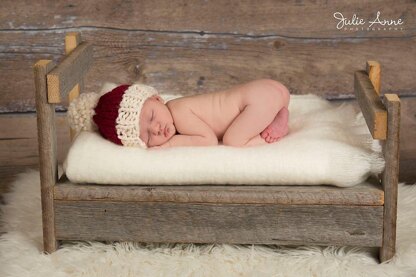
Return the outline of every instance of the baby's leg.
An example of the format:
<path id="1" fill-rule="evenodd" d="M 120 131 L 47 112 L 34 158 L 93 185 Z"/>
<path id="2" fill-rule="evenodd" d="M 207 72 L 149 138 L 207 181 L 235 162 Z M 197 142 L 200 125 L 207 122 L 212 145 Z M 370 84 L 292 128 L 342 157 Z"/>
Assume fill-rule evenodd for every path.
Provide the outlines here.
<path id="1" fill-rule="evenodd" d="M 261 86 L 252 95 L 256 96 L 248 99 L 248 103 L 243 110 L 234 120 L 228 128 L 223 137 L 223 144 L 233 146 L 248 146 L 268 143 L 260 135 L 261 132 L 272 123 L 275 118 L 277 113 L 287 104 L 288 100 L 287 96 L 282 93 L 281 90 L 269 84 L 266 86 Z"/>

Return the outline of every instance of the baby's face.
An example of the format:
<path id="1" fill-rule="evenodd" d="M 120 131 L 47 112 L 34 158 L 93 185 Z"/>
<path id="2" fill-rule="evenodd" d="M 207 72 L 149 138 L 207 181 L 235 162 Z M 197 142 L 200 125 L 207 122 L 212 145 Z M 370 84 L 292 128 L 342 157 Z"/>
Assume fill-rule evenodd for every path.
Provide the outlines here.
<path id="1" fill-rule="evenodd" d="M 159 96 L 153 96 L 145 101 L 143 105 L 142 110 L 140 114 L 140 139 L 145 142 L 148 147 L 157 146 L 161 145 L 168 141 L 176 132 L 172 116 L 169 109 L 164 103 L 163 99 Z"/>

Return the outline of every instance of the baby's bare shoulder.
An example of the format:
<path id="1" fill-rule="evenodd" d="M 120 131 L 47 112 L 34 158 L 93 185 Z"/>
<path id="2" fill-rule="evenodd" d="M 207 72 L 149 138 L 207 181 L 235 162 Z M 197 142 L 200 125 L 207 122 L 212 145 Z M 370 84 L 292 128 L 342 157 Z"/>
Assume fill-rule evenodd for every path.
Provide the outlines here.
<path id="1" fill-rule="evenodd" d="M 168 101 L 166 104 L 171 113 L 175 123 L 178 123 L 183 118 L 187 116 L 189 116 L 190 110 L 189 100 L 184 97 L 180 97 L 182 98 L 178 98 Z"/>
<path id="2" fill-rule="evenodd" d="M 174 99 L 167 102 L 168 107 L 173 110 L 177 110 L 181 111 L 186 110 L 198 110 L 200 106 L 207 102 L 208 98 L 206 95 L 189 95 L 191 96 L 186 96 Z"/>
<path id="3" fill-rule="evenodd" d="M 186 99 L 188 97 L 181 97 L 169 101 L 165 103 L 171 112 L 172 113 L 178 112 L 182 112 L 188 107 L 189 101 L 190 100 Z"/>

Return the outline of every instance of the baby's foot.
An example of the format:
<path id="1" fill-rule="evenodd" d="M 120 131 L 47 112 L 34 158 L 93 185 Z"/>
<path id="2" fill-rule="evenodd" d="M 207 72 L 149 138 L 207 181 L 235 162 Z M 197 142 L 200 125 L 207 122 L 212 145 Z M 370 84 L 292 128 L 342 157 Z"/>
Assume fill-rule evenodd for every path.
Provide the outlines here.
<path id="1" fill-rule="evenodd" d="M 286 135 L 288 132 L 288 115 L 289 115 L 288 111 L 286 107 L 283 107 L 278 113 L 271 124 L 264 129 L 260 134 L 261 136 L 266 142 L 271 143 L 275 142 Z"/>

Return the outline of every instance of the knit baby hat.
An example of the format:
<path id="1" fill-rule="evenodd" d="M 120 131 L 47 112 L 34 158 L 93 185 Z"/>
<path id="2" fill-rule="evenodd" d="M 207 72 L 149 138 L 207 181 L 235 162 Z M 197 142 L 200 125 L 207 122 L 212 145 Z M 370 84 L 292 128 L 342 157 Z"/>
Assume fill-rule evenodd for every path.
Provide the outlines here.
<path id="1" fill-rule="evenodd" d="M 82 94 L 76 99 L 72 101 L 68 109 L 68 119 L 71 126 L 75 131 L 86 130 L 98 130 L 103 137 L 119 145 L 134 147 L 138 147 L 147 148 L 146 144 L 139 138 L 140 132 L 139 117 L 145 101 L 149 98 L 158 94 L 157 90 L 150 86 L 136 83 L 131 85 L 121 85 L 102 95 L 95 93 L 86 93 Z"/>

